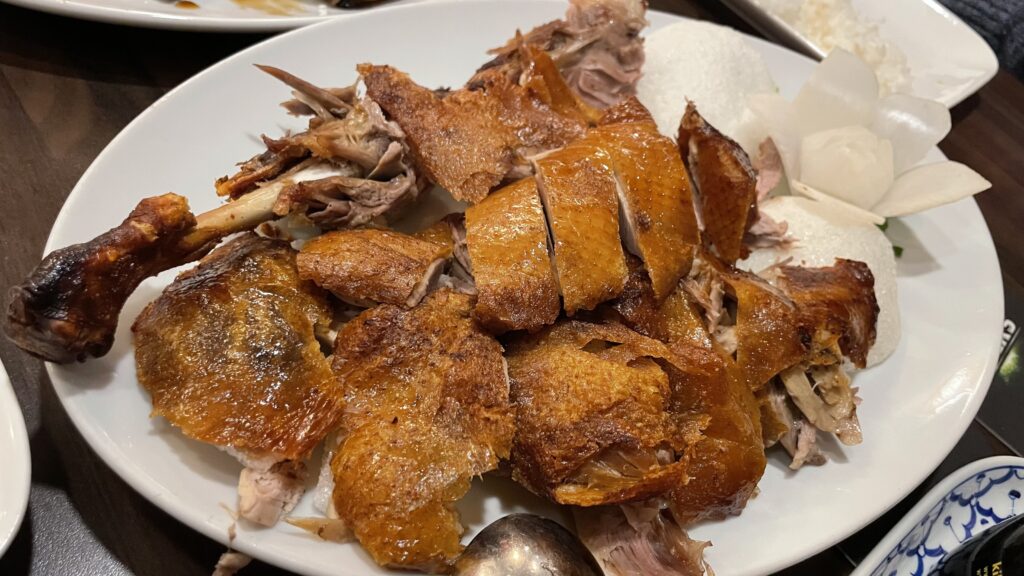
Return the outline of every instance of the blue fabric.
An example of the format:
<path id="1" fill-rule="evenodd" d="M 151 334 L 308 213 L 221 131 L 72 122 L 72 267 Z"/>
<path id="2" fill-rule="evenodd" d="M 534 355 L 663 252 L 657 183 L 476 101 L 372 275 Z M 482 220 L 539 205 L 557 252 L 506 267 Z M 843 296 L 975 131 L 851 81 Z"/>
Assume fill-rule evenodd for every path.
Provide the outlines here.
<path id="1" fill-rule="evenodd" d="M 1024 0 L 939 0 L 979 33 L 993 49 L 999 59 L 1001 66 L 1011 72 L 1020 79 L 1024 79 Z"/>

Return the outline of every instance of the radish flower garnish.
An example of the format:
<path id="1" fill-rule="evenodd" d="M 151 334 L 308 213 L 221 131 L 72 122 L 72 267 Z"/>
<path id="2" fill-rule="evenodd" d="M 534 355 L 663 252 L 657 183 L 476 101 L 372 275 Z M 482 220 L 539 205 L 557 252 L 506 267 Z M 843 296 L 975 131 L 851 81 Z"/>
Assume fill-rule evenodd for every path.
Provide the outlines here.
<path id="1" fill-rule="evenodd" d="M 837 48 L 818 66 L 792 102 L 775 93 L 752 96 L 748 105 L 778 150 L 792 192 L 844 208 L 861 218 L 880 224 L 886 218 L 914 213 L 955 201 L 988 189 L 992 184 L 967 166 L 950 161 L 918 165 L 930 149 L 945 137 L 951 126 L 949 110 L 941 103 L 904 94 L 896 94 L 880 97 L 878 82 L 870 67 L 851 53 Z"/>

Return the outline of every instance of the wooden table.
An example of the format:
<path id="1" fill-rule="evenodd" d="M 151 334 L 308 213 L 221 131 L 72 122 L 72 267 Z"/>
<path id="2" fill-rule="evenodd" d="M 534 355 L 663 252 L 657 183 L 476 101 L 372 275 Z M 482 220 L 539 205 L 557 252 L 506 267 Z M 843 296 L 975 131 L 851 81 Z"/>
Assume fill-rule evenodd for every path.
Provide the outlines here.
<path id="1" fill-rule="evenodd" d="M 38 261 L 48 232 L 68 192 L 99 152 L 128 122 L 165 92 L 209 65 L 263 38 L 255 35 L 188 34 L 134 29 L 69 20 L 0 4 L 0 286 L 7 287 L 20 280 Z M 209 574 L 223 547 L 179 523 L 134 492 L 93 453 L 70 422 L 50 386 L 41 362 L 24 354 L 4 339 L 0 344 L 0 355 L 10 374 L 30 431 L 33 460 L 33 482 L 28 516 L 10 551 L 0 561 L 0 575 L 16 576 Z M 993 182 L 995 188 L 977 197 L 997 245 L 1008 293 L 1024 296 L 1024 87 L 1008 74 L 1000 73 L 989 85 L 954 111 L 954 129 L 942 147 L 951 158 L 967 163 Z M 955 450 L 925 484 L 888 514 L 844 542 L 784 572 L 793 575 L 847 574 L 926 488 L 964 463 L 989 455 L 1016 453 L 1024 446 L 1004 443 L 981 418 L 973 423 Z M 655 8 L 722 22 L 749 31 L 745 25 L 713 0 L 652 1 Z M 243 574 L 255 576 L 284 572 L 255 562 Z"/>

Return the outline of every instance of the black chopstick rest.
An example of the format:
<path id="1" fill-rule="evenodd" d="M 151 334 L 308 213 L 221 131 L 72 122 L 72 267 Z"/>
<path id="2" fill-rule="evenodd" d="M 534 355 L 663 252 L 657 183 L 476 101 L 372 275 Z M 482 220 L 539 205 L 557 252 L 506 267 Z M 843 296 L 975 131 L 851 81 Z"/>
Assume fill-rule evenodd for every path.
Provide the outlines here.
<path id="1" fill-rule="evenodd" d="M 1024 515 L 1018 515 L 967 541 L 931 572 L 929 576 L 1024 576 Z"/>

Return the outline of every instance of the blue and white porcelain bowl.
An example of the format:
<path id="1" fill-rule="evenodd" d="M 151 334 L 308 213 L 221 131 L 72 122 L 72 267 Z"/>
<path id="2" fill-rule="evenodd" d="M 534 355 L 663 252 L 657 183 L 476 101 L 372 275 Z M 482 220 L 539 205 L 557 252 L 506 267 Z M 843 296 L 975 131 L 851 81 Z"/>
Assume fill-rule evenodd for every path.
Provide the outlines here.
<path id="1" fill-rule="evenodd" d="M 976 461 L 956 471 L 931 490 L 889 533 L 858 567 L 853 576 L 926 576 L 965 541 L 1024 511 L 1024 458 L 1001 456 Z"/>

